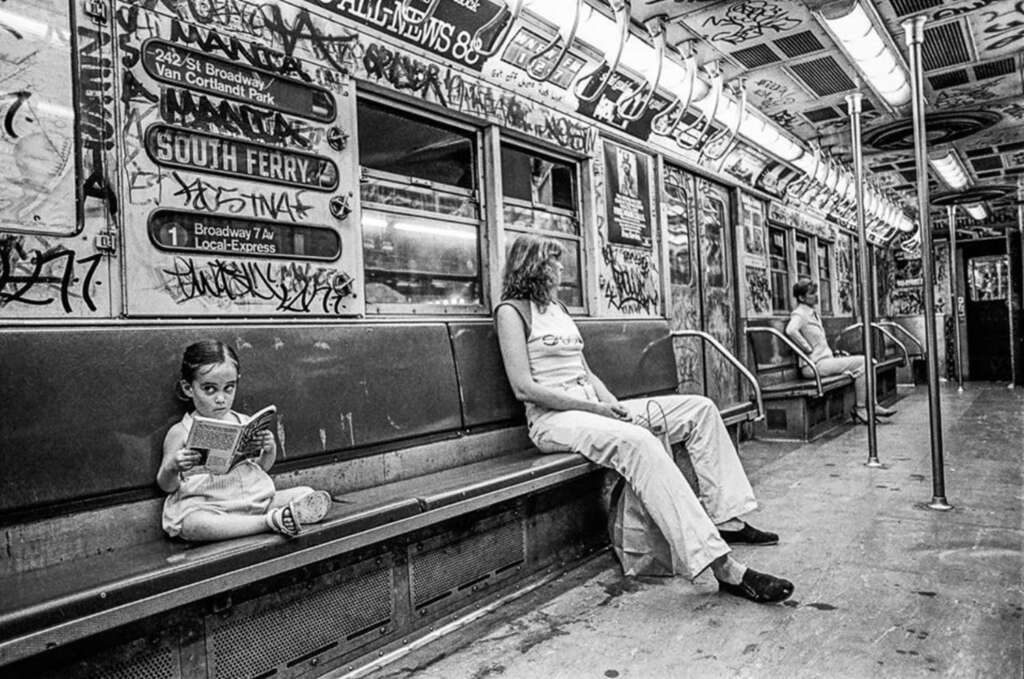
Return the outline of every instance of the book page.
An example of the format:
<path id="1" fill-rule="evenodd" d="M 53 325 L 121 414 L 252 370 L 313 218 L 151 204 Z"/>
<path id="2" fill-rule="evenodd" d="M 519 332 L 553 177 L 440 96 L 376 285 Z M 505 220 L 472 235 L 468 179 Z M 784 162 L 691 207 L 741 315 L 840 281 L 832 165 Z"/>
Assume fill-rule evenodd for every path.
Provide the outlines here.
<path id="1" fill-rule="evenodd" d="M 188 448 L 234 451 L 238 435 L 242 429 L 240 425 L 229 422 L 222 422 L 196 417 L 193 423 L 186 444 Z"/>

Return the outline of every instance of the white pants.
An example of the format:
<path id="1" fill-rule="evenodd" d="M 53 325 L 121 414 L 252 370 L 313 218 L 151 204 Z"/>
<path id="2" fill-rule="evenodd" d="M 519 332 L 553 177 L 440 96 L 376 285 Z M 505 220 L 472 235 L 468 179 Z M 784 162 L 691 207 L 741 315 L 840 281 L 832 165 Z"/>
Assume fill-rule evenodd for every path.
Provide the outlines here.
<path id="1" fill-rule="evenodd" d="M 634 416 L 634 424 L 578 410 L 562 411 L 536 409 L 530 423 L 530 437 L 539 450 L 547 453 L 574 451 L 602 466 L 613 469 L 626 479 L 671 546 L 677 569 L 693 579 L 714 560 L 730 551 L 715 527 L 757 508 L 753 492 L 715 403 L 703 396 L 673 395 L 652 398 L 632 399 L 621 402 Z M 684 442 L 699 481 L 700 501 L 659 440 L 646 427 L 646 403 L 653 400 L 664 410 L 670 442 Z M 659 424 L 660 415 L 654 415 L 655 424 Z"/>
<path id="2" fill-rule="evenodd" d="M 815 364 L 819 374 L 822 377 L 846 373 L 854 377 L 855 397 L 855 406 L 864 407 L 866 403 L 866 392 L 865 359 L 863 355 L 850 355 L 848 356 L 838 356 L 819 359 Z M 803 367 L 801 373 L 805 378 L 812 379 L 814 374 L 809 368 Z"/>

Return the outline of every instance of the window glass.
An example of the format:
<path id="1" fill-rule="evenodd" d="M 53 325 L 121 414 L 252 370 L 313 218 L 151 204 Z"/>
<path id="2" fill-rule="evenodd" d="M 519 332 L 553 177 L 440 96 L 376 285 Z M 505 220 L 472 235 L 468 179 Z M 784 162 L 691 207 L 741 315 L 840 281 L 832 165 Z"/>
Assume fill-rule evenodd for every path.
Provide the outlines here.
<path id="1" fill-rule="evenodd" d="M 831 274 L 831 270 L 829 254 L 829 246 L 827 242 L 819 240 L 816 247 L 817 251 L 817 258 L 819 293 L 819 305 L 821 313 L 827 315 L 832 314 Z"/>
<path id="2" fill-rule="evenodd" d="M 480 256 L 481 213 L 476 190 L 475 169 L 476 140 L 474 133 L 426 120 L 409 113 L 362 100 L 358 104 L 360 162 L 363 170 L 360 187 L 367 304 L 473 306 L 483 304 Z"/>
<path id="3" fill-rule="evenodd" d="M 1009 282 L 1007 259 L 1005 255 L 984 257 L 977 257 L 970 259 L 968 281 L 971 301 L 996 300 L 1005 300 L 1008 296 Z"/>
<path id="4" fill-rule="evenodd" d="M 527 149 L 503 143 L 501 147 L 501 159 L 504 227 L 506 232 L 506 250 L 510 248 L 518 233 L 531 232 L 557 240 L 564 249 L 562 283 L 559 290 L 559 298 L 567 307 L 583 308 L 580 221 L 577 185 L 577 164 L 546 156 Z"/>
<path id="5" fill-rule="evenodd" d="M 691 245 L 694 239 L 692 234 L 693 222 L 691 215 L 691 202 L 692 184 L 691 177 L 675 167 L 666 166 L 664 188 L 668 235 L 667 240 L 669 252 L 671 284 L 690 285 L 694 282 L 693 254 Z"/>
<path id="6" fill-rule="evenodd" d="M 790 286 L 788 264 L 788 251 L 786 245 L 786 232 L 782 229 L 769 227 L 769 257 L 771 273 L 772 303 L 772 311 L 777 312 L 786 312 L 789 308 Z"/>
<path id="7" fill-rule="evenodd" d="M 809 238 L 798 234 L 795 237 L 795 258 L 796 270 L 798 278 L 812 278 L 811 274 L 811 270 Z"/>

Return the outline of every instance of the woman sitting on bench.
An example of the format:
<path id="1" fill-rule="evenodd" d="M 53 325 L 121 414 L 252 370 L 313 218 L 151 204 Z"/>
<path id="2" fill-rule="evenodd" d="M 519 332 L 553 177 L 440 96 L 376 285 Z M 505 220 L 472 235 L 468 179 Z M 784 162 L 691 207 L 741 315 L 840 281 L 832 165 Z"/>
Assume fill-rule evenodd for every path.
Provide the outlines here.
<path id="1" fill-rule="evenodd" d="M 818 286 L 810 279 L 802 278 L 793 285 L 793 295 L 798 303 L 792 312 L 785 332 L 811 359 L 821 377 L 846 373 L 854 378 L 855 404 L 850 416 L 856 422 L 867 423 L 865 362 L 864 355 L 835 356 L 828 344 L 823 326 L 815 306 L 818 302 Z M 889 417 L 896 413 L 895 409 L 875 404 L 875 414 L 879 417 Z M 806 378 L 813 378 L 814 373 L 810 366 L 801 365 L 801 374 Z"/>
<path id="2" fill-rule="evenodd" d="M 794 585 L 787 580 L 751 570 L 731 557 L 728 543 L 776 544 L 779 536 L 751 527 L 738 518 L 756 508 L 753 492 L 715 404 L 703 396 L 677 395 L 619 401 L 590 370 L 583 356 L 583 341 L 575 324 L 557 298 L 563 268 L 561 246 L 557 241 L 525 235 L 518 237 L 509 252 L 504 273 L 502 301 L 495 310 L 497 330 L 506 373 L 516 397 L 525 403 L 530 438 L 540 451 L 548 453 L 574 451 L 600 465 L 615 470 L 627 480 L 670 545 L 676 565 L 693 579 L 710 565 L 722 591 L 762 603 L 782 601 L 791 595 Z M 661 442 L 646 426 L 645 403 L 655 399 L 665 414 L 670 442 L 685 442 L 702 490 L 700 502 Z"/>

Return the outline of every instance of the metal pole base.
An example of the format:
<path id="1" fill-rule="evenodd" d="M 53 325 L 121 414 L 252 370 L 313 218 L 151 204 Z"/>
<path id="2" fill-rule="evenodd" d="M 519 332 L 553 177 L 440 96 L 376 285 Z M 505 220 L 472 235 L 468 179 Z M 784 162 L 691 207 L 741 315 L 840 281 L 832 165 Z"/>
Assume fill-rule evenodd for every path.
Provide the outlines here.
<path id="1" fill-rule="evenodd" d="M 876 458 L 868 460 L 865 464 L 866 467 L 873 468 L 887 469 L 887 467 Z"/>
<path id="2" fill-rule="evenodd" d="M 1015 388 L 1015 384 L 1011 382 L 1007 385 L 1007 389 L 1010 390 L 1014 390 Z"/>
<path id="3" fill-rule="evenodd" d="M 953 509 L 953 506 L 946 501 L 945 497 L 939 496 L 934 496 L 931 502 L 926 505 L 927 508 L 938 511 L 948 511 Z"/>
<path id="4" fill-rule="evenodd" d="M 959 393 L 963 393 L 965 390 L 963 386 L 959 386 L 957 389 L 958 394 Z"/>

